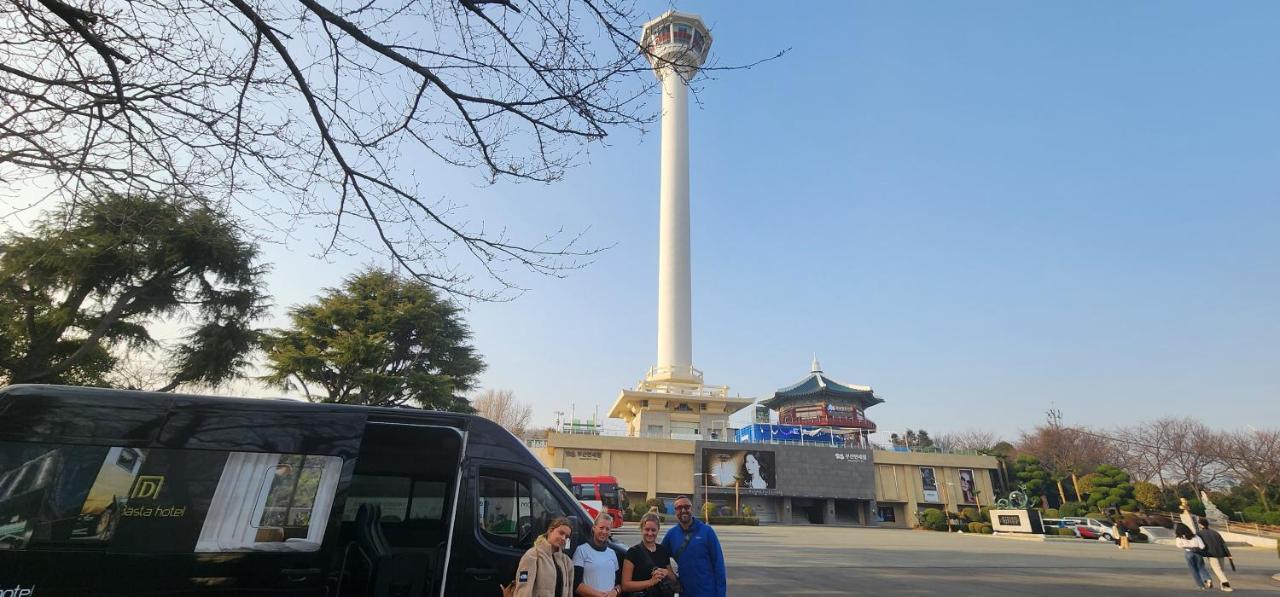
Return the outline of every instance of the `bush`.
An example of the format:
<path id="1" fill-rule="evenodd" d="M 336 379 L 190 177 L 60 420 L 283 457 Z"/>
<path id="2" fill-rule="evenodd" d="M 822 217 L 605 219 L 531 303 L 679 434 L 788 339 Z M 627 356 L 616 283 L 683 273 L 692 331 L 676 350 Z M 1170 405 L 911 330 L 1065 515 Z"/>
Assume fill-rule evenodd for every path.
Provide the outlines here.
<path id="1" fill-rule="evenodd" d="M 752 518 L 756 517 L 754 510 L 748 505 L 742 507 L 741 515 L 745 517 Z"/>
<path id="2" fill-rule="evenodd" d="M 987 523 L 991 522 L 990 513 L 990 508 L 985 506 L 979 508 L 980 517 L 980 521 Z"/>
<path id="3" fill-rule="evenodd" d="M 993 529 L 992 525 L 987 523 L 983 523 L 980 527 L 979 532 L 982 534 L 993 534 Z"/>
<path id="4" fill-rule="evenodd" d="M 980 532 L 980 529 L 983 523 L 974 521 L 976 522 L 969 522 L 966 526 L 966 530 L 967 532 L 976 534 Z"/>
<path id="5" fill-rule="evenodd" d="M 941 510 L 930 508 L 922 512 L 920 516 L 920 526 L 925 529 L 937 531 L 945 531 L 948 527 L 946 515 Z"/>
<path id="6" fill-rule="evenodd" d="M 702 512 L 702 520 L 709 520 L 716 511 L 716 506 L 710 502 L 705 502 L 701 508 Z"/>
<path id="7" fill-rule="evenodd" d="M 1151 515 L 1146 517 L 1147 519 L 1147 526 L 1158 526 L 1166 528 L 1174 528 L 1174 521 L 1169 517 L 1162 515 Z"/>
<path id="8" fill-rule="evenodd" d="M 1061 516 L 1059 509 L 1049 508 L 1044 510 L 1044 518 L 1060 518 Z"/>
<path id="9" fill-rule="evenodd" d="M 665 511 L 665 506 L 664 502 L 660 499 L 656 498 L 649 498 L 645 503 L 646 511 L 652 508 L 657 508 L 658 512 L 661 513 Z"/>
<path id="10" fill-rule="evenodd" d="M 1080 515 L 1085 508 L 1085 505 L 1079 502 L 1065 502 L 1058 510 L 1061 517 L 1075 517 Z"/>
<path id="11" fill-rule="evenodd" d="M 759 518 L 742 516 L 713 516 L 706 520 L 707 523 L 714 525 L 736 525 L 759 526 Z"/>
<path id="12" fill-rule="evenodd" d="M 981 514 L 976 508 L 968 507 L 961 510 L 960 516 L 963 522 L 968 523 L 981 522 Z"/>

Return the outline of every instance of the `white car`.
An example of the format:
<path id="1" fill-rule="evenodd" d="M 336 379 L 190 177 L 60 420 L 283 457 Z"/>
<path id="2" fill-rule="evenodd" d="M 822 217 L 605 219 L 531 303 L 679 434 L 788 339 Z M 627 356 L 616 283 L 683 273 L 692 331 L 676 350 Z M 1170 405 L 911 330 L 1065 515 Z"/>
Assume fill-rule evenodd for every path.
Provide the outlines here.
<path id="1" fill-rule="evenodd" d="M 1063 522 L 1070 521 L 1075 523 L 1072 527 L 1077 537 L 1088 539 L 1096 539 L 1104 541 L 1112 541 L 1116 538 L 1114 527 L 1111 523 L 1092 518 L 1076 517 L 1064 517 Z"/>

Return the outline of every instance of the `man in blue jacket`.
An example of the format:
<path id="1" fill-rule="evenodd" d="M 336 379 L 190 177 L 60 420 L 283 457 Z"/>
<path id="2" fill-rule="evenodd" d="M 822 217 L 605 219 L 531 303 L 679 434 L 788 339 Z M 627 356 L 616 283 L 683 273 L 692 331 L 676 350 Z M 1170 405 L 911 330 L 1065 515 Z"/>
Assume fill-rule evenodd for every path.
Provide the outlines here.
<path id="1" fill-rule="evenodd" d="M 717 535 L 711 526 L 692 517 L 692 502 L 686 496 L 679 496 L 675 503 L 676 516 L 679 523 L 668 531 L 663 540 L 664 545 L 678 565 L 678 576 L 683 589 L 680 597 L 726 597 L 727 585 L 723 553 Z"/>

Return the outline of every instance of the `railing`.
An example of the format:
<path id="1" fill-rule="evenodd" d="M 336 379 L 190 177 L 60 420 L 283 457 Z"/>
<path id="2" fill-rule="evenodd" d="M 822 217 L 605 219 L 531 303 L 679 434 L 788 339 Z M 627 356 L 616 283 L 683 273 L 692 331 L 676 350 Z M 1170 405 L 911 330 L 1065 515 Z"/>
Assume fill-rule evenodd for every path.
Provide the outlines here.
<path id="1" fill-rule="evenodd" d="M 779 424 L 825 427 L 838 427 L 872 429 L 877 428 L 874 423 L 863 417 L 852 416 L 848 417 L 832 416 L 827 415 L 810 418 L 803 418 L 793 415 L 779 414 Z"/>
<path id="2" fill-rule="evenodd" d="M 811 438 L 805 438 L 797 440 L 775 439 L 755 439 L 745 438 L 733 440 L 735 443 L 748 444 L 791 445 L 843 448 L 871 449 L 870 444 L 861 442 L 857 437 L 852 437 L 847 440 L 838 441 L 832 440 L 822 440 Z"/>
<path id="3" fill-rule="evenodd" d="M 886 446 L 872 443 L 872 449 L 891 452 L 928 453 L 935 454 L 969 455 L 976 456 L 984 454 L 976 450 L 945 449 L 931 446 L 930 447 L 912 446 Z"/>
<path id="4" fill-rule="evenodd" d="M 702 382 L 704 378 L 702 371 L 691 366 L 657 366 L 649 368 L 644 379 L 678 379 Z"/>
<path id="5" fill-rule="evenodd" d="M 728 387 L 721 385 L 713 385 L 669 383 L 662 381 L 654 382 L 646 379 L 638 383 L 636 388 L 640 391 L 668 394 L 679 396 L 723 398 L 728 398 Z"/>

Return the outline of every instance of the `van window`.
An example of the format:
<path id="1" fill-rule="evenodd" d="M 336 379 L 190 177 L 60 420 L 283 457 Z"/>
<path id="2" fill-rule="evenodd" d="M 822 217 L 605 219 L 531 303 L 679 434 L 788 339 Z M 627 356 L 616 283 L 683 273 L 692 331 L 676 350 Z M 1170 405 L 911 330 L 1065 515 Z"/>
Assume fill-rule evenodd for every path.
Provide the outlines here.
<path id="1" fill-rule="evenodd" d="M 343 521 L 350 522 L 354 521 L 361 505 L 366 504 L 379 506 L 381 511 L 381 522 L 403 522 L 408 512 L 413 482 L 410 477 L 397 475 L 367 475 L 357 474 L 353 478 L 343 512 Z"/>
<path id="2" fill-rule="evenodd" d="M 138 553 L 265 551 L 313 551 L 319 548 L 340 475 L 342 459 L 327 456 L 157 449 L 15 442 L 0 442 L 0 549 L 39 549 L 68 544 L 87 549 L 101 548 Z"/>
<path id="3" fill-rule="evenodd" d="M 319 489 L 323 470 L 323 460 L 317 456 L 289 455 L 282 457 L 270 475 L 265 478 L 263 492 L 267 496 L 264 500 L 255 526 L 265 527 L 303 528 L 309 525 L 312 507 Z"/>
<path id="4" fill-rule="evenodd" d="M 482 469 L 479 480 L 477 511 L 477 523 L 483 535 L 489 540 L 501 545 L 519 548 L 531 547 L 534 540 L 554 518 L 569 515 L 544 484 L 535 478 L 506 471 Z"/>

